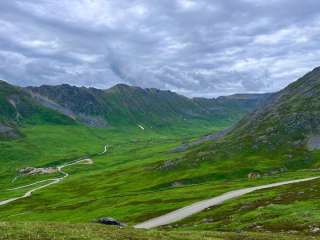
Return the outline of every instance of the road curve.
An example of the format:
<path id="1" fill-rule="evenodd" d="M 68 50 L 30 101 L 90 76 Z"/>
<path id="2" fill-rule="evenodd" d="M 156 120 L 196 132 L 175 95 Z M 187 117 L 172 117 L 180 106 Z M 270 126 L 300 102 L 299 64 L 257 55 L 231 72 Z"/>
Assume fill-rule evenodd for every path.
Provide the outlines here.
<path id="1" fill-rule="evenodd" d="M 23 195 L 19 197 L 13 198 L 8 199 L 3 201 L 0 201 L 0 206 L 8 204 L 17 200 L 29 197 L 33 194 L 32 193 L 36 191 L 47 187 L 58 183 L 62 181 L 64 179 L 69 176 L 69 174 L 61 170 L 64 168 L 73 165 L 78 164 L 82 162 L 85 162 L 89 159 L 79 159 L 81 160 L 77 160 L 70 162 L 69 162 L 57 167 L 59 173 L 63 174 L 63 176 L 62 177 L 49 179 L 38 181 L 31 184 L 26 185 L 10 189 L 8 190 L 16 190 L 28 187 L 34 185 L 44 182 L 51 181 L 51 182 L 41 186 L 35 188 L 30 190 Z M 101 154 L 105 154 L 106 153 L 108 149 L 108 145 L 105 145 L 104 150 Z"/>
<path id="2" fill-rule="evenodd" d="M 287 181 L 260 186 L 241 189 L 225 193 L 219 196 L 206 200 L 198 202 L 188 206 L 169 213 L 164 215 L 144 222 L 136 225 L 133 227 L 140 229 L 150 229 L 170 224 L 179 221 L 188 217 L 192 215 L 200 212 L 210 207 L 222 204 L 223 203 L 228 200 L 236 198 L 255 191 L 265 189 L 286 185 L 296 183 L 304 182 L 319 179 L 320 177 L 313 177 L 311 178 L 301 179 L 297 180 Z"/>
<path id="3" fill-rule="evenodd" d="M 103 155 L 104 154 L 108 151 L 109 145 L 108 144 L 104 146 L 104 151 L 99 154 L 99 155 Z"/>

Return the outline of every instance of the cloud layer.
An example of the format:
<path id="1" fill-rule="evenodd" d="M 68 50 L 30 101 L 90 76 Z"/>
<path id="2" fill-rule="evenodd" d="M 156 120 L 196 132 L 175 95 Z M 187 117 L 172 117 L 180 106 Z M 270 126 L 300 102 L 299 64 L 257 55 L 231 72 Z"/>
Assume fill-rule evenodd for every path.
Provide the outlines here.
<path id="1" fill-rule="evenodd" d="M 0 78 L 19 85 L 32 85 L 65 83 L 103 88 L 107 88 L 119 82 L 146 87 L 153 87 L 172 90 L 190 96 L 215 96 L 241 92 L 262 92 L 279 90 L 306 72 L 319 65 L 320 47 L 320 1 L 316 0 L 143 0 L 70 0 L 66 1 L 46 0 L 12 0 L 0 2 Z"/>

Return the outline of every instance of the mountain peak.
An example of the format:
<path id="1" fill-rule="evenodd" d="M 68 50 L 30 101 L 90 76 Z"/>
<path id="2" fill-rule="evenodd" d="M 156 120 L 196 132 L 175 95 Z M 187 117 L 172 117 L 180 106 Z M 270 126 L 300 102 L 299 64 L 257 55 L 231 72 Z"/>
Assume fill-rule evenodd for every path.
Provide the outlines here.
<path id="1" fill-rule="evenodd" d="M 128 89 L 133 87 L 131 86 L 123 83 L 119 83 L 110 88 L 113 89 L 111 88 L 120 89 Z"/>

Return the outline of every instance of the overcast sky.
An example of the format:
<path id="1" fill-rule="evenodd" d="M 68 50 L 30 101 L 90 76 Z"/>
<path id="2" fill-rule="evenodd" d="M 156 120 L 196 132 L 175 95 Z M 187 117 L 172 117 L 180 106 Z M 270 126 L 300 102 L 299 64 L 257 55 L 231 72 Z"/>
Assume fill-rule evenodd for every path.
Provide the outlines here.
<path id="1" fill-rule="evenodd" d="M 67 83 L 80 86 L 88 86 L 100 88 L 107 88 L 117 83 L 173 90 L 188 96 L 203 96 L 207 97 L 246 92 L 267 92 L 279 90 L 302 75 L 320 64 L 320 0 L 314 0 L 92 0 L 0 0 L 0 78 L 17 85 L 31 85 Z"/>

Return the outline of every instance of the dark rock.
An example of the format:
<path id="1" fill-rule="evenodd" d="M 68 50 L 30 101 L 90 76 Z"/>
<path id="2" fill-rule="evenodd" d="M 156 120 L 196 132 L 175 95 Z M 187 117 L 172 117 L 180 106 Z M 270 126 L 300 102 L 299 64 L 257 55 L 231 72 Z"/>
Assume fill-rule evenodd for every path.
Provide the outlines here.
<path id="1" fill-rule="evenodd" d="M 98 223 L 106 225 L 110 225 L 123 227 L 127 225 L 125 224 L 124 224 L 110 217 L 102 217 L 104 218 L 100 218 L 97 222 Z"/>

